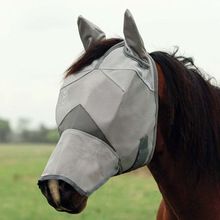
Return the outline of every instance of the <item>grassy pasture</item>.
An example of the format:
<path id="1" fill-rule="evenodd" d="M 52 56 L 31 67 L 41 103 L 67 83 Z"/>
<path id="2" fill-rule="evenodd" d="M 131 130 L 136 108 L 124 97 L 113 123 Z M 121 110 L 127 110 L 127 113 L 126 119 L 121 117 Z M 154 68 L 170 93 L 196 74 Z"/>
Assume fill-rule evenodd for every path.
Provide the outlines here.
<path id="1" fill-rule="evenodd" d="M 71 220 L 128 220 L 132 219 L 143 220 L 154 220 L 161 197 L 154 181 L 150 175 L 147 175 L 147 170 L 127 174 L 112 178 L 103 186 L 89 198 L 87 207 L 82 214 L 76 215 L 71 215 L 64 213 L 59 213 L 49 206 L 44 198 L 41 194 L 36 183 L 44 167 L 53 148 L 53 146 L 25 144 L 27 145 L 0 145 L 0 216 L 0 220 Z"/>

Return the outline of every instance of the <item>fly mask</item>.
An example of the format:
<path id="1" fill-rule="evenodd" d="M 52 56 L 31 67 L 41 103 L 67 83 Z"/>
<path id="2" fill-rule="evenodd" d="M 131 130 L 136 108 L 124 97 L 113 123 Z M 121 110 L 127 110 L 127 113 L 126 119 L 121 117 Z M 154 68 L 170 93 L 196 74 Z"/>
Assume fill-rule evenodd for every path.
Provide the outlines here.
<path id="1" fill-rule="evenodd" d="M 111 177 L 143 166 L 147 164 L 151 161 L 154 151 L 156 138 L 158 103 L 157 72 L 155 64 L 151 57 L 146 51 L 141 37 L 139 33 L 131 13 L 127 10 L 124 17 L 124 40 L 112 47 L 100 58 L 93 61 L 90 65 L 85 67 L 78 72 L 66 78 L 61 88 L 56 110 L 56 119 L 60 135 L 60 139 L 48 162 L 39 182 L 50 179 L 60 179 L 72 185 L 80 194 L 88 196 L 102 185 Z M 105 39 L 105 34 L 96 26 L 81 16 L 78 19 L 78 26 L 81 39 L 86 50 L 97 42 Z"/>

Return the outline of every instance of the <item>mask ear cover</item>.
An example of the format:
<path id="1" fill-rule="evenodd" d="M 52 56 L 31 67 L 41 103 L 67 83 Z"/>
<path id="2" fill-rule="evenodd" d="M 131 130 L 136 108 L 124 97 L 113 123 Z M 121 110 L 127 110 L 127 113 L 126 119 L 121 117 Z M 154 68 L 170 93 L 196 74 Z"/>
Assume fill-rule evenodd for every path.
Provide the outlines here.
<path id="1" fill-rule="evenodd" d="M 141 35 L 140 35 L 137 27 L 133 17 L 130 11 L 128 9 L 125 11 L 124 18 L 124 29 L 123 29 L 126 45 L 127 49 L 134 55 L 138 56 L 141 59 L 146 61 L 147 60 L 147 53 Z"/>
<path id="2" fill-rule="evenodd" d="M 81 40 L 86 51 L 89 47 L 94 44 L 98 41 L 102 40 L 106 38 L 105 33 L 98 27 L 91 22 L 84 18 L 85 17 L 79 16 L 78 19 L 77 24 L 78 22 L 78 28 Z"/>
<path id="3" fill-rule="evenodd" d="M 68 183 L 74 187 L 79 193 L 83 195 L 88 196 L 107 181 L 111 177 L 118 173 L 119 169 L 119 159 L 116 153 L 112 149 L 111 147 L 101 140 L 89 134 L 79 130 L 73 129 L 68 129 L 63 132 L 57 145 L 51 156 L 41 177 L 39 181 L 51 179 L 59 179 L 64 181 Z"/>

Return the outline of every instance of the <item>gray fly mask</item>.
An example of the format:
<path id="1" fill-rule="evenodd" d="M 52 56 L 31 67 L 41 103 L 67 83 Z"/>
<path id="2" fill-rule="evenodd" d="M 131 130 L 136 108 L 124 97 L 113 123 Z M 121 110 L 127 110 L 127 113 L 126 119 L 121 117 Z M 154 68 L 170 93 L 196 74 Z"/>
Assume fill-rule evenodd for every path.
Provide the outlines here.
<path id="1" fill-rule="evenodd" d="M 106 52 L 104 56 L 96 60 L 77 73 L 66 78 L 61 89 L 56 110 L 56 118 L 59 131 L 61 135 L 60 139 L 48 162 L 44 171 L 39 181 L 50 179 L 61 179 L 72 185 L 80 194 L 88 196 L 108 180 L 112 176 L 138 168 L 147 164 L 151 161 L 154 151 L 156 139 L 157 111 L 158 110 L 157 73 L 156 67 L 154 62 L 144 48 L 144 44 L 129 10 L 125 11 L 124 26 L 124 41 L 115 45 Z M 79 17 L 78 22 L 79 30 L 81 39 L 86 50 L 96 42 L 105 39 L 105 34 L 96 26 L 82 17 Z"/>

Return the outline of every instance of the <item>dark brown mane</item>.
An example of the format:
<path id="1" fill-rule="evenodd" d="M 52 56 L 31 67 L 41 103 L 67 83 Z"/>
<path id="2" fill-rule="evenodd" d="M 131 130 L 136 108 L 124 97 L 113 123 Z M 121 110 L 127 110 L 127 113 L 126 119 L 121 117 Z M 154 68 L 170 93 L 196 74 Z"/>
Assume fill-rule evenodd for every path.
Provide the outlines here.
<path id="1" fill-rule="evenodd" d="M 169 131 L 167 142 L 168 149 L 173 158 L 177 160 L 183 157 L 188 165 L 188 172 L 193 176 L 199 177 L 202 175 L 211 177 L 220 180 L 220 97 L 220 89 L 212 85 L 211 84 L 209 79 L 205 79 L 199 70 L 194 64 L 192 58 L 179 57 L 163 52 L 155 52 L 150 54 L 155 61 L 161 66 L 167 86 L 169 109 L 169 122 L 166 127 Z"/>
<path id="2" fill-rule="evenodd" d="M 65 77 L 69 77 L 68 76 L 73 74 L 80 70 L 84 67 L 89 65 L 95 60 L 99 58 L 105 54 L 105 52 L 113 46 L 118 43 L 122 41 L 122 39 L 116 38 L 113 38 L 105 40 L 99 42 L 91 47 L 79 58 L 77 62 L 74 63 L 67 69 Z"/>

